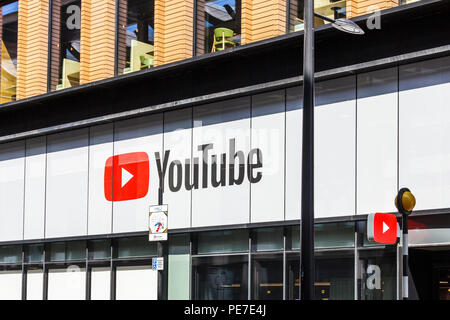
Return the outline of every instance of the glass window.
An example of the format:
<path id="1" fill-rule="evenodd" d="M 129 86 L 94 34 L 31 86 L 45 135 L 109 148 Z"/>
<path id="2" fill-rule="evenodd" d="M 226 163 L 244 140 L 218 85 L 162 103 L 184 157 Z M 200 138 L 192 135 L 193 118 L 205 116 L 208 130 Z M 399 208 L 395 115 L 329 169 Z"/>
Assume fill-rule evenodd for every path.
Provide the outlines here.
<path id="1" fill-rule="evenodd" d="M 26 293 L 26 300 L 43 300 L 43 290 L 44 274 L 42 269 L 40 268 L 29 268 L 28 266 L 27 270 Z"/>
<path id="2" fill-rule="evenodd" d="M 21 263 L 22 261 L 22 250 L 21 246 L 0 246 L 0 263 Z"/>
<path id="3" fill-rule="evenodd" d="M 226 230 L 228 231 L 223 231 L 203 232 L 198 234 L 197 251 L 198 254 L 219 253 L 244 252 L 248 252 L 248 230 Z"/>
<path id="4" fill-rule="evenodd" d="M 197 0 L 197 33 L 196 54 L 200 55 L 205 53 L 219 51 L 240 45 L 241 41 L 241 0 Z"/>
<path id="5" fill-rule="evenodd" d="M 345 247 L 354 247 L 355 237 L 355 231 L 354 222 L 342 222 L 336 223 L 315 224 L 315 248 L 322 248 Z"/>
<path id="6" fill-rule="evenodd" d="M 319 300 L 350 300 L 354 299 L 354 252 L 354 250 L 342 252 L 331 252 L 325 251 L 319 252 L 315 252 L 315 298 Z M 292 253 L 287 255 L 287 270 L 286 279 L 288 284 L 287 289 L 287 299 L 292 300 L 298 300 L 300 295 L 300 281 L 299 277 L 300 263 L 300 253 Z"/>
<path id="7" fill-rule="evenodd" d="M 233 256 L 199 257 L 192 259 L 193 275 L 193 281 L 192 285 L 193 293 L 194 300 L 246 300 L 248 297 L 248 255 L 233 255 Z"/>
<path id="8" fill-rule="evenodd" d="M 155 256 L 157 253 L 157 247 L 155 242 L 150 242 L 147 237 L 136 237 L 132 238 L 122 238 L 117 240 L 117 258 L 142 257 L 151 256 Z"/>
<path id="9" fill-rule="evenodd" d="M 252 243 L 253 247 L 253 251 L 268 251 L 283 250 L 283 227 L 275 227 L 273 228 L 265 228 L 257 229 L 253 230 L 253 241 Z"/>
<path id="10" fill-rule="evenodd" d="M 89 242 L 89 259 L 91 260 L 104 259 L 109 259 L 111 256 L 111 252 L 110 241 L 108 240 L 94 240 Z"/>
<path id="11" fill-rule="evenodd" d="M 316 0 L 314 3 L 314 11 L 320 14 L 328 17 L 334 19 L 342 18 L 346 18 L 346 0 Z M 289 31 L 292 32 L 303 30 L 304 12 L 303 14 L 304 6 L 304 0 L 290 0 L 290 18 L 289 16 L 290 26 Z M 325 24 L 330 22 L 326 21 L 317 17 L 315 17 L 314 25 L 317 26 Z"/>
<path id="12" fill-rule="evenodd" d="M 354 300 L 354 254 L 353 250 L 348 252 L 315 252 L 315 270 L 316 274 L 315 279 L 315 297 L 319 300 Z"/>
<path id="13" fill-rule="evenodd" d="M 50 261 L 63 261 L 78 260 L 82 260 L 86 259 L 86 241 L 72 241 L 70 242 L 66 242 L 50 243 Z"/>
<path id="14" fill-rule="evenodd" d="M 392 248 L 380 249 L 367 249 L 358 251 L 358 266 L 360 275 L 359 292 L 358 300 L 395 300 L 396 298 L 397 279 L 396 274 L 397 267 L 396 254 L 396 249 L 391 247 Z"/>
<path id="15" fill-rule="evenodd" d="M 43 261 L 44 251 L 44 245 L 42 244 L 35 244 L 27 246 L 26 251 L 25 261 L 30 263 L 35 262 L 41 262 Z"/>
<path id="16" fill-rule="evenodd" d="M 86 296 L 86 270 L 78 266 L 72 265 L 67 268 L 61 269 L 48 269 L 48 300 L 85 300 Z"/>
<path id="17" fill-rule="evenodd" d="M 316 249 L 324 248 L 347 247 L 354 247 L 355 237 L 355 226 L 354 222 L 340 222 L 338 223 L 333 223 L 315 224 L 314 235 L 315 242 L 314 244 Z M 300 226 L 296 225 L 288 228 L 287 237 L 287 250 L 300 250 Z"/>
<path id="18" fill-rule="evenodd" d="M 116 271 L 116 300 L 157 300 L 157 279 L 158 272 L 153 270 L 151 266 L 119 266 Z"/>
<path id="19" fill-rule="evenodd" d="M 259 300 L 283 300 L 283 254 L 257 254 L 252 256 L 252 299 Z"/>
<path id="20" fill-rule="evenodd" d="M 189 252 L 190 244 L 189 234 L 177 234 L 173 235 L 169 235 L 169 244 L 168 267 L 168 300 L 185 300 L 189 299 L 190 265 L 190 256 Z"/>
<path id="21" fill-rule="evenodd" d="M 80 48 L 81 12 L 81 0 L 62 0 L 53 2 L 52 11 L 52 20 L 51 59 L 51 67 L 50 84 L 51 90 L 57 90 L 79 85 L 80 79 Z"/>
<path id="22" fill-rule="evenodd" d="M 118 74 L 129 73 L 154 66 L 154 36 L 155 32 L 154 27 L 154 1 L 150 0 L 119 0 L 118 15 L 119 20 L 118 31 L 118 67 Z"/>
<path id="23" fill-rule="evenodd" d="M 1 51 L 1 79 L 0 88 L 1 92 L 0 99 L 0 103 L 10 102 L 16 100 L 17 61 L 17 51 L 18 19 L 18 1 L 17 1 L 1 6 L 1 14 L 2 18 L 1 25 L 2 28 L 1 33 L 2 46 Z"/>

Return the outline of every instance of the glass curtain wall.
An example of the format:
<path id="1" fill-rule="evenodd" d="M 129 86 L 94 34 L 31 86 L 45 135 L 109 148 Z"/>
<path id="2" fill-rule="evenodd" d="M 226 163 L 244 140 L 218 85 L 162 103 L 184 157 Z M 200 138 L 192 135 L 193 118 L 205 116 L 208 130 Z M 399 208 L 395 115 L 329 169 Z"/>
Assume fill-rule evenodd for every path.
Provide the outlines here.
<path id="1" fill-rule="evenodd" d="M 241 0 L 197 0 L 197 6 L 196 41 L 195 47 L 196 55 L 223 50 L 240 45 L 241 41 Z"/>
<path id="2" fill-rule="evenodd" d="M 51 35 L 51 54 L 50 77 L 50 91 L 59 90 L 79 85 L 80 81 L 80 51 L 81 47 L 80 42 L 81 18 L 81 0 L 53 0 L 51 11 L 52 18 Z"/>
<path id="3" fill-rule="evenodd" d="M 16 99 L 17 65 L 18 21 L 18 0 L 0 7 L 1 13 L 1 45 L 2 45 L 0 58 L 1 66 L 1 75 L 0 90 L 1 94 L 0 99 L 0 103 L 5 103 L 17 100 Z"/>
<path id="4" fill-rule="evenodd" d="M 153 0 L 119 0 L 118 13 L 118 24 L 117 37 L 118 41 L 117 48 L 117 73 L 121 74 L 133 72 L 149 68 L 154 66 L 154 60 L 155 10 Z"/>
<path id="5" fill-rule="evenodd" d="M 316 0 L 314 4 L 315 9 L 314 10 L 315 12 L 333 19 L 344 18 L 347 16 L 346 12 L 347 0 Z M 290 0 L 289 5 L 289 10 L 290 14 L 289 21 L 289 32 L 294 32 L 298 31 L 303 30 L 304 15 L 303 11 L 304 7 L 304 0 Z M 314 21 L 315 26 L 319 26 L 328 23 L 330 23 L 321 19 L 315 16 Z"/>

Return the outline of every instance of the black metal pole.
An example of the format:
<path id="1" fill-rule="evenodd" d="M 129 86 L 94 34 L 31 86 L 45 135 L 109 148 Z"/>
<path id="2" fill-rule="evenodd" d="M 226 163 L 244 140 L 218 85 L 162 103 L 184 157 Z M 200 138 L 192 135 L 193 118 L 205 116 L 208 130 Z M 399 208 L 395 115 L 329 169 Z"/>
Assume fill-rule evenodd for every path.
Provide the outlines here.
<path id="1" fill-rule="evenodd" d="M 301 270 L 301 300 L 314 300 L 314 279 L 315 275 L 314 260 L 314 156 L 314 0 L 304 0 L 304 40 L 303 73 L 303 133 L 302 156 L 302 182 L 301 205 Z"/>
<path id="2" fill-rule="evenodd" d="M 168 295 L 168 245 L 164 243 L 168 241 L 157 241 L 157 253 L 158 257 L 163 257 L 164 265 L 163 271 L 158 271 L 158 300 L 167 300 Z M 158 205 L 163 205 L 163 189 L 164 188 L 160 187 L 158 197 Z"/>
<path id="3" fill-rule="evenodd" d="M 403 262 L 402 260 L 403 266 L 403 300 L 408 300 L 409 296 L 408 291 L 408 214 L 404 213 L 402 213 L 402 227 L 403 239 L 402 254 Z"/>

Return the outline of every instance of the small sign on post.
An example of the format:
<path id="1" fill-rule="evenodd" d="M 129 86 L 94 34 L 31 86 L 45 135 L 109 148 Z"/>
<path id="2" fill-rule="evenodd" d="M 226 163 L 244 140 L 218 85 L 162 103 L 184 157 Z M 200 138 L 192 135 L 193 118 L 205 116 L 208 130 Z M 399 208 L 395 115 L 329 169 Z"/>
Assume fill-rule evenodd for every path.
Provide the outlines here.
<path id="1" fill-rule="evenodd" d="M 150 206 L 149 213 L 149 241 L 166 241 L 168 237 L 167 231 L 168 221 L 168 205 L 157 205 L 155 206 Z"/>
<path id="2" fill-rule="evenodd" d="M 164 269 L 164 258 L 162 257 L 158 257 L 156 258 L 152 258 L 152 270 L 159 271 L 163 271 Z"/>

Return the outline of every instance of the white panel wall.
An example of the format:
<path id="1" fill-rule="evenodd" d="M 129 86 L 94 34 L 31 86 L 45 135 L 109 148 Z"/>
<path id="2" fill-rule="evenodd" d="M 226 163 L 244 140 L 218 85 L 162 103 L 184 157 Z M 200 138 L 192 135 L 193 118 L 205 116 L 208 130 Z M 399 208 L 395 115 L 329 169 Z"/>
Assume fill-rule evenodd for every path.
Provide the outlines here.
<path id="1" fill-rule="evenodd" d="M 216 154 L 218 158 L 217 172 L 219 171 L 222 153 L 229 154 L 229 139 L 235 139 L 235 151 L 242 151 L 246 160 L 250 147 L 250 97 L 238 99 L 195 107 L 194 108 L 193 151 L 193 157 L 200 157 L 199 180 L 199 188 L 192 191 L 192 227 L 248 223 L 250 210 L 249 183 L 245 172 L 244 179 L 241 184 L 228 185 L 228 169 L 227 173 L 227 186 L 211 187 L 211 174 L 208 166 L 208 188 L 202 188 L 202 152 L 198 151 L 198 145 L 213 144 L 213 149 L 209 150 L 209 154 Z M 238 179 L 238 162 L 236 158 L 235 178 Z M 207 161 L 211 163 L 211 155 Z"/>
<path id="2" fill-rule="evenodd" d="M 69 272 L 65 269 L 50 269 L 48 272 L 48 300 L 85 300 L 86 296 L 86 274 L 85 269 L 80 269 L 76 272 Z"/>
<path id="3" fill-rule="evenodd" d="M 47 144 L 47 173 L 46 208 L 46 238 L 57 237 L 78 236 L 87 234 L 88 162 L 88 129 L 81 129 L 48 136 Z"/>
<path id="4" fill-rule="evenodd" d="M 113 155 L 113 124 L 107 124 L 105 125 L 90 127 L 89 152 L 89 190 L 88 213 L 88 235 L 112 233 L 112 203 L 106 200 L 104 192 L 104 185 L 105 163 L 107 159 Z"/>
<path id="5" fill-rule="evenodd" d="M 23 220 L 24 188 L 25 153 L 25 142 L 23 141 L 0 144 L 0 241 L 22 240 L 23 236 Z"/>
<path id="6" fill-rule="evenodd" d="M 149 191 L 145 197 L 138 199 L 126 201 L 115 201 L 113 204 L 113 233 L 124 232 L 143 231 L 148 230 L 148 218 L 149 206 L 158 204 L 158 196 L 159 180 L 155 158 L 155 152 L 162 152 L 163 124 L 163 118 L 162 114 L 157 114 L 134 119 L 120 121 L 115 124 L 114 139 L 114 155 L 136 152 L 147 152 L 150 161 L 149 182 Z"/>
<path id="7" fill-rule="evenodd" d="M 300 219 L 301 215 L 301 182 L 302 150 L 302 134 L 303 112 L 302 87 L 294 87 L 286 89 L 286 174 L 286 194 L 285 198 L 286 204 L 286 220 Z"/>
<path id="8" fill-rule="evenodd" d="M 415 210 L 439 208 L 450 208 L 450 109 L 449 105 L 450 97 L 450 57 L 438 59 L 401 66 L 399 72 L 400 81 L 399 106 L 400 131 L 399 140 L 399 187 L 408 187 L 414 194 L 417 200 Z"/>
<path id="9" fill-rule="evenodd" d="M 257 148 L 261 150 L 263 167 L 254 170 L 254 176 L 258 172 L 262 172 L 262 177 L 259 182 L 251 184 L 251 222 L 283 221 L 285 217 L 284 207 L 285 169 L 285 90 L 276 91 L 252 96 L 251 142 L 251 149 Z M 252 160 L 252 163 L 258 163 L 255 155 Z"/>
<path id="10" fill-rule="evenodd" d="M 153 271 L 150 266 L 148 267 L 117 267 L 116 276 L 116 300 L 157 300 L 157 281 L 158 271 Z"/>
<path id="11" fill-rule="evenodd" d="M 190 227 L 191 201 L 191 191 L 186 190 L 185 185 L 185 176 L 186 172 L 185 161 L 187 158 L 191 162 L 192 144 L 192 107 L 171 112 L 164 113 L 164 152 L 170 150 L 170 154 L 165 174 L 163 202 L 169 205 L 169 213 L 168 227 L 171 229 L 182 228 L 186 228 Z M 171 170 L 174 178 L 169 186 L 169 176 Z M 181 186 L 177 192 L 179 186 L 177 185 L 179 173 L 181 176 Z M 175 165 L 175 164 L 170 167 L 171 161 L 181 161 Z M 178 170 L 180 162 L 182 166 L 182 170 L 180 173 Z M 161 161 L 163 164 L 163 155 L 161 155 Z M 192 179 L 192 170 L 190 170 L 190 176 Z"/>
<path id="12" fill-rule="evenodd" d="M 42 300 L 43 298 L 43 271 L 41 270 L 28 270 L 27 273 L 27 293 L 26 299 L 29 300 Z"/>
<path id="13" fill-rule="evenodd" d="M 21 300 L 22 296 L 22 275 L 21 271 L 0 271 L 0 300 Z"/>
<path id="14" fill-rule="evenodd" d="M 392 212 L 396 211 L 393 199 L 397 192 L 397 137 L 398 89 L 397 68 L 392 68 L 358 75 L 357 128 L 357 214 L 368 214 L 372 212 Z"/>
<path id="15" fill-rule="evenodd" d="M 110 268 L 92 268 L 91 273 L 91 300 L 110 300 L 110 287 L 111 273 Z"/>
<path id="16" fill-rule="evenodd" d="M 355 214 L 355 166 L 356 102 L 355 77 L 346 77 L 317 83 L 316 90 L 315 125 L 314 131 L 315 139 L 315 168 L 315 218 Z"/>
<path id="17" fill-rule="evenodd" d="M 39 239 L 44 238 L 45 223 L 45 212 L 46 168 L 46 136 L 26 140 L 25 188 L 24 209 L 24 239 Z"/>

